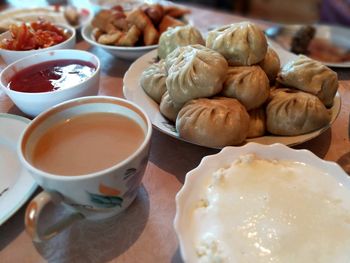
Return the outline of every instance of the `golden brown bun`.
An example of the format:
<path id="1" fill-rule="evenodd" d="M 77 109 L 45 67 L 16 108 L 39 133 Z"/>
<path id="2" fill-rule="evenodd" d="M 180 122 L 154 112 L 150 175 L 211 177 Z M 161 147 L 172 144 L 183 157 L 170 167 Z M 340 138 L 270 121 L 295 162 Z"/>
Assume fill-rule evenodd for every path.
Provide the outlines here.
<path id="1" fill-rule="evenodd" d="M 167 73 L 166 73 L 164 65 L 164 60 L 162 60 L 157 63 L 152 64 L 142 72 L 140 80 L 140 84 L 143 89 L 149 97 L 150 97 L 156 102 L 159 104 L 163 95 L 166 91 L 166 86 L 165 82 Z"/>
<path id="2" fill-rule="evenodd" d="M 178 114 L 176 121 L 176 128 L 182 138 L 197 144 L 209 147 L 223 147 L 229 145 L 237 145 L 243 142 L 246 138 L 249 127 L 249 116 L 244 106 L 235 99 L 222 97 L 215 97 L 217 98 L 210 99 L 204 98 L 192 100 L 185 104 Z"/>
<path id="3" fill-rule="evenodd" d="M 315 95 L 328 107 L 333 106 L 333 100 L 338 88 L 338 80 L 337 73 L 331 70 L 331 69 L 319 62 L 302 55 L 301 55 L 295 60 L 290 62 L 283 66 L 281 71 L 277 77 L 277 81 L 289 87 L 295 88 Z"/>
<path id="4" fill-rule="evenodd" d="M 250 120 L 249 129 L 247 134 L 247 138 L 252 138 L 259 137 L 264 135 L 266 130 L 266 119 L 265 110 L 262 106 L 261 108 L 254 109 L 250 111 L 248 111 L 249 117 L 250 115 Z"/>
<path id="5" fill-rule="evenodd" d="M 227 97 L 235 98 L 241 102 L 246 108 L 248 110 L 254 109 L 259 107 L 266 101 L 269 96 L 270 89 L 269 85 L 269 81 L 264 71 L 258 66 L 241 66 L 239 67 L 229 67 L 228 71 L 223 87 L 222 94 Z"/>
<path id="6" fill-rule="evenodd" d="M 222 54 L 227 60 L 230 66 L 249 66 L 258 63 L 264 59 L 267 51 L 267 40 L 262 30 L 256 25 L 249 22 L 242 22 L 229 25 L 226 25 L 209 32 L 206 41 L 206 46 Z"/>
<path id="7" fill-rule="evenodd" d="M 166 84 L 168 92 L 175 103 L 182 104 L 192 99 L 204 97 L 210 97 L 219 93 L 222 89 L 222 84 L 226 75 L 228 66 L 224 57 L 217 52 L 209 49 L 201 45 L 190 45 L 192 46 L 179 47 L 167 56 L 165 60 L 165 65 L 168 75 L 166 79 Z"/>
<path id="8" fill-rule="evenodd" d="M 270 83 L 274 83 L 276 79 L 277 75 L 280 70 L 281 65 L 280 64 L 280 60 L 277 53 L 270 47 L 268 47 L 268 49 L 264 59 L 259 63 L 259 65 L 266 74 L 269 79 Z"/>
<path id="9" fill-rule="evenodd" d="M 183 105 L 184 104 L 178 104 L 173 102 L 173 101 L 169 95 L 170 94 L 166 91 L 163 95 L 160 104 L 160 110 L 161 114 L 171 121 L 174 122 L 175 122 L 179 111 L 180 111 Z"/>
<path id="10" fill-rule="evenodd" d="M 266 110 L 266 121 L 267 131 L 273 134 L 278 135 L 290 136 L 304 134 L 321 128 L 329 124 L 331 117 L 330 113 L 321 101 L 314 95 L 302 91 L 287 89 L 276 89 L 271 92 L 271 100 L 268 104 Z"/>

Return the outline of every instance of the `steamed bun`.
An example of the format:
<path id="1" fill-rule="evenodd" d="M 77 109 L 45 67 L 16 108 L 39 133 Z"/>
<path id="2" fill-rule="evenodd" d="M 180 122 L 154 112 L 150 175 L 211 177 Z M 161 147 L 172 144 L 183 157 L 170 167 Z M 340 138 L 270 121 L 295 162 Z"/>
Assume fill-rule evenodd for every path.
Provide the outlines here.
<path id="1" fill-rule="evenodd" d="M 269 79 L 270 82 L 273 83 L 275 82 L 276 78 L 281 66 L 279 57 L 277 53 L 270 47 L 268 47 L 267 52 L 264 59 L 259 63 L 259 65 L 263 70 L 266 74 Z"/>
<path id="2" fill-rule="evenodd" d="M 337 73 L 336 73 L 326 66 L 319 62 L 302 55 L 299 55 L 297 59 L 286 64 L 282 69 L 278 75 L 277 80 L 280 83 L 285 85 L 289 87 L 295 88 L 315 95 L 328 107 L 333 106 L 333 100 L 338 88 L 338 82 Z"/>
<path id="3" fill-rule="evenodd" d="M 236 145 L 242 143 L 246 138 L 249 127 L 249 116 L 244 106 L 235 99 L 222 97 L 218 97 L 211 99 L 203 98 L 192 100 L 185 104 L 178 114 L 176 121 L 176 128 L 182 138 L 197 144 L 209 147 L 221 147 L 229 145 Z"/>
<path id="4" fill-rule="evenodd" d="M 240 23 L 226 25 L 209 32 L 206 41 L 206 46 L 222 54 L 228 61 L 229 65 L 234 66 L 249 66 L 258 63 L 264 59 L 267 51 L 267 40 L 262 30 L 256 25 L 249 22 L 242 22 Z"/>
<path id="5" fill-rule="evenodd" d="M 166 66 L 168 70 L 168 75 L 166 79 L 166 85 L 170 96 L 173 101 L 178 104 L 184 103 L 192 99 L 212 96 L 218 93 L 222 90 L 222 85 L 226 75 L 228 67 L 227 63 L 224 57 L 217 52 L 200 45 L 189 45 L 191 46 L 179 47 L 169 54 L 165 60 Z"/>
<path id="6" fill-rule="evenodd" d="M 199 30 L 194 27 L 190 25 L 185 26 L 171 27 L 166 31 L 162 33 L 159 40 L 158 55 L 161 59 L 165 59 L 167 55 L 175 49 L 180 46 L 184 46 L 194 44 L 198 44 L 205 45 L 205 42 Z"/>
<path id="7" fill-rule="evenodd" d="M 165 68 L 165 60 L 161 60 L 157 63 L 155 63 L 150 66 L 145 70 L 143 71 L 141 75 L 140 84 L 143 89 L 146 93 L 149 96 L 155 101 L 159 104 L 164 93 L 165 93 L 166 89 L 166 78 L 167 74 Z"/>
<path id="8" fill-rule="evenodd" d="M 260 107 L 267 99 L 269 96 L 270 89 L 269 85 L 269 81 L 264 71 L 258 66 L 242 66 L 240 67 L 229 67 L 228 71 L 223 87 L 222 94 L 227 97 L 235 98 L 239 101 L 249 110 Z"/>
<path id="9" fill-rule="evenodd" d="M 249 125 L 249 129 L 247 134 L 247 138 L 252 138 L 259 137 L 264 135 L 266 130 L 266 120 L 265 109 L 262 107 L 249 111 L 248 112 L 250 119 Z"/>
<path id="10" fill-rule="evenodd" d="M 277 89 L 271 92 L 271 99 L 266 109 L 266 121 L 267 131 L 273 134 L 280 135 L 298 135 L 307 133 L 323 127 L 329 123 L 331 119 L 330 113 L 321 101 L 314 95 L 300 91 L 287 89 Z"/>
<path id="11" fill-rule="evenodd" d="M 166 91 L 162 97 L 160 104 L 160 110 L 161 114 L 171 121 L 175 122 L 178 114 L 183 105 L 184 104 L 178 104 L 173 102 L 173 101 L 169 95 L 170 94 Z"/>

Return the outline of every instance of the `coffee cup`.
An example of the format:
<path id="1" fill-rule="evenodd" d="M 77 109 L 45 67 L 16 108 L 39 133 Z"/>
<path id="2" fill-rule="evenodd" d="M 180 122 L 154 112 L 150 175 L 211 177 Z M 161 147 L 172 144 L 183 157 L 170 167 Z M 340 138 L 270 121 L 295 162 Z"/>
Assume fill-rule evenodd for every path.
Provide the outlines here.
<path id="1" fill-rule="evenodd" d="M 152 126 L 150 120 L 142 109 L 133 103 L 119 98 L 104 96 L 92 96 L 70 100 L 57 105 L 36 117 L 27 127 L 21 137 L 18 146 L 18 153 L 20 161 L 44 191 L 40 193 L 28 204 L 25 215 L 25 223 L 27 232 L 31 235 L 34 241 L 40 241 L 49 239 L 74 222 L 83 219 L 94 220 L 108 218 L 118 214 L 127 208 L 135 198 L 143 176 L 148 160 Z M 39 219 L 45 207 L 51 203 L 62 205 L 69 211 L 69 215 L 59 220 L 53 225 L 45 229 L 39 228 Z"/>

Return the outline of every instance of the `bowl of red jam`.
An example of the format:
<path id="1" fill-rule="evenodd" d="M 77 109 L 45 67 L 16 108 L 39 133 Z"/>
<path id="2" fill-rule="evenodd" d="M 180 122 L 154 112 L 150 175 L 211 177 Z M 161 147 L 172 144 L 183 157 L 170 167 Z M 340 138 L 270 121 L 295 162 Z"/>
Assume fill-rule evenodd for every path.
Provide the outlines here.
<path id="1" fill-rule="evenodd" d="M 0 74 L 0 81 L 1 87 L 19 109 L 27 115 L 33 117 L 55 105 L 64 101 L 80 97 L 98 95 L 100 74 L 100 61 L 95 55 L 87 51 L 67 49 L 65 50 L 59 50 L 47 51 L 32 55 L 16 61 L 5 68 Z"/>
<path id="2" fill-rule="evenodd" d="M 0 35 L 0 54 L 5 63 L 9 64 L 26 56 L 49 50 L 66 49 L 74 49 L 76 42 L 76 31 L 72 26 L 61 24 L 54 24 L 47 21 L 40 20 L 29 23 L 11 24 L 9 30 L 1 34 Z"/>

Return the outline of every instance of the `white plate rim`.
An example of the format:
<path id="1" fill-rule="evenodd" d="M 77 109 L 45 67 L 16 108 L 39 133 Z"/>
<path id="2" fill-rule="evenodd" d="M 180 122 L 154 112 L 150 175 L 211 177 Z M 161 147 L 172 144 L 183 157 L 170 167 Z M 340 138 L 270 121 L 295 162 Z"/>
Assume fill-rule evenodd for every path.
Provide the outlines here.
<path id="1" fill-rule="evenodd" d="M 160 131 L 174 138 L 194 144 L 196 144 L 180 137 L 176 132 L 173 125 L 160 114 L 159 109 L 159 105 L 148 96 L 139 85 L 139 81 L 141 73 L 146 67 L 146 66 L 151 64 L 156 56 L 158 50 L 154 50 L 139 58 L 130 66 L 123 79 L 123 94 L 125 98 L 135 103 L 145 110 L 151 120 L 154 127 Z M 280 143 L 291 146 L 303 143 L 316 137 L 327 130 L 331 126 L 338 116 L 341 106 L 341 100 L 339 92 L 337 92 L 332 109 L 332 116 L 330 124 L 320 129 L 306 134 L 295 136 L 272 136 L 272 135 L 246 139 L 246 142 L 255 142 L 265 144 Z M 297 56 L 284 50 L 273 44 L 273 47 L 279 55 L 281 60 L 281 64 L 286 63 L 287 61 L 296 57 Z"/>
<path id="2" fill-rule="evenodd" d="M 288 160 L 295 161 L 307 164 L 322 170 L 335 177 L 338 182 L 343 184 L 346 188 L 350 190 L 350 181 L 349 177 L 337 163 L 320 159 L 320 158 L 310 151 L 305 149 L 296 150 L 284 145 L 277 143 L 269 145 L 264 145 L 256 143 L 249 143 L 245 145 L 237 147 L 235 146 L 229 146 L 224 148 L 218 153 L 213 155 L 205 156 L 197 167 L 190 171 L 186 174 L 184 184 L 176 195 L 175 200 L 176 211 L 173 224 L 179 243 L 181 258 L 186 262 L 194 262 L 192 260 L 194 256 L 190 249 L 191 245 L 190 243 L 191 239 L 188 235 L 188 231 L 186 231 L 186 226 L 182 226 L 182 218 L 187 206 L 191 204 L 190 199 L 200 190 L 194 186 L 199 184 L 198 182 L 205 180 L 212 172 L 222 167 L 226 167 L 240 155 L 251 153 L 255 153 L 265 159 Z"/>
<path id="3" fill-rule="evenodd" d="M 8 209 L 4 211 L 0 211 L 0 226 L 5 223 L 8 219 L 18 211 L 29 198 L 37 188 L 37 184 L 27 171 L 26 171 L 23 166 L 20 177 L 12 188 L 14 190 L 8 190 L 11 191 L 15 191 L 17 187 L 21 187 L 24 186 L 26 190 L 26 192 L 22 194 L 18 194 L 16 195 L 16 199 L 12 204 L 14 205 L 8 206 Z M 0 119 L 13 119 L 24 123 L 28 125 L 30 122 L 30 120 L 24 117 L 16 115 L 5 113 L 0 113 Z M 23 182 L 23 178 L 25 179 Z M 6 196 L 3 197 L 6 198 Z"/>
<path id="4" fill-rule="evenodd" d="M 340 26 L 323 24 L 314 24 L 313 27 L 315 27 L 322 36 L 320 34 L 320 37 L 330 40 L 330 36 L 322 35 L 325 34 L 321 32 L 328 32 L 328 34 L 335 33 L 340 33 L 341 30 L 342 34 L 346 34 L 347 37 L 350 38 L 350 31 L 348 28 Z M 317 60 L 320 62 L 330 67 L 343 68 L 349 68 L 350 66 L 350 61 L 346 62 L 341 62 L 337 63 L 333 62 L 328 62 Z M 304 25 L 298 24 L 290 25 L 286 24 L 285 25 L 273 26 L 269 28 L 268 27 L 265 31 L 270 29 L 273 28 L 279 27 L 284 28 L 291 28 L 291 29 L 299 27 Z M 273 42 L 285 51 L 293 55 L 295 55 L 295 54 L 286 49 L 275 40 L 273 40 Z M 349 51 L 350 49 L 350 43 L 349 45 Z"/>

